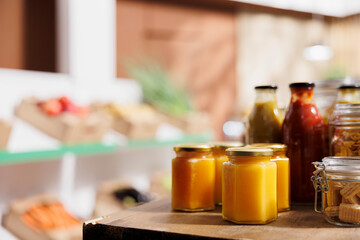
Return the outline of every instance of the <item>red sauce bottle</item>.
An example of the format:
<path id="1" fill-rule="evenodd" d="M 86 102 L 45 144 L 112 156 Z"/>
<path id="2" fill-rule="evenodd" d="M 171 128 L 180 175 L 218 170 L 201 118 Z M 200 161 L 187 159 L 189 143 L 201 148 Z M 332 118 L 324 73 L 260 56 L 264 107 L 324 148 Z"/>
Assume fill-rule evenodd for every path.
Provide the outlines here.
<path id="1" fill-rule="evenodd" d="M 291 95 L 291 99 L 288 111 L 287 111 L 283 125 L 283 136 L 284 144 L 288 145 L 287 155 L 290 160 L 291 192 L 291 200 L 294 202 L 314 202 L 314 190 L 313 185 L 310 179 L 312 175 L 313 169 L 312 162 L 321 161 L 325 154 L 325 150 L 326 146 L 325 141 L 325 132 L 323 120 L 317 108 L 314 103 L 313 96 L 314 83 L 290 83 Z"/>

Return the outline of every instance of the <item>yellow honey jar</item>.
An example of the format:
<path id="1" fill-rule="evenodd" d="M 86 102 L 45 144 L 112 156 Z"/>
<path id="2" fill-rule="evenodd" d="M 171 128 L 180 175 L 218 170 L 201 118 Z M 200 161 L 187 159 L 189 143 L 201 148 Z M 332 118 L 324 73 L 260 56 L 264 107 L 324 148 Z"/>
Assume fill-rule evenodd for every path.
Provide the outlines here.
<path id="1" fill-rule="evenodd" d="M 211 210 L 215 208 L 214 197 L 215 175 L 215 161 L 212 152 L 212 145 L 179 145 L 174 147 L 177 156 L 172 161 L 172 206 L 173 210 L 186 211 L 200 211 Z"/>
<path id="2" fill-rule="evenodd" d="M 243 147 L 241 148 L 230 148 L 225 151 L 229 157 L 229 161 L 223 164 L 223 188 L 222 211 L 222 215 L 225 220 L 240 224 L 265 224 L 277 219 L 277 168 L 276 163 L 271 161 L 273 150 L 268 148 Z"/>
<path id="3" fill-rule="evenodd" d="M 228 157 L 225 152 L 227 148 L 236 147 L 240 147 L 244 145 L 240 142 L 231 141 L 223 142 L 216 142 L 211 144 L 215 147 L 213 149 L 213 153 L 215 160 L 215 204 L 221 205 L 222 203 L 222 167 L 224 162 L 228 161 Z"/>
<path id="4" fill-rule="evenodd" d="M 289 159 L 286 155 L 286 151 L 287 149 L 285 144 L 281 144 L 258 143 L 260 144 L 253 144 L 249 146 L 271 148 L 273 151 L 273 155 L 271 160 L 277 164 L 277 191 L 278 211 L 281 212 L 290 210 L 290 168 Z"/>

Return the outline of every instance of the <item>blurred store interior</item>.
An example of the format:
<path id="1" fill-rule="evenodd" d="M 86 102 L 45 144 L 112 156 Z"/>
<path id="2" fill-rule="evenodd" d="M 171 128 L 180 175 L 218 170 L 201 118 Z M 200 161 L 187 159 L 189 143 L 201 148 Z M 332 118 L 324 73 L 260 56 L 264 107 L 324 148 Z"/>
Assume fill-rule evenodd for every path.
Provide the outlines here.
<path id="1" fill-rule="evenodd" d="M 171 160 L 174 156 L 173 144 L 227 140 L 245 141 L 246 121 L 255 101 L 255 85 L 277 84 L 278 105 L 285 111 L 290 99 L 289 82 L 315 82 L 316 103 L 323 113 L 335 100 L 337 87 L 342 83 L 356 83 L 360 77 L 360 2 L 355 0 L 298 0 L 294 1 L 278 0 L 174 0 L 170 1 L 158 0 L 0 0 L 0 147 L 0 216 L 8 212 L 10 202 L 15 199 L 48 193 L 57 197 L 69 212 L 78 218 L 84 220 L 126 208 L 126 204 L 109 203 L 108 192 L 116 186 L 132 188 L 152 199 L 169 195 Z M 71 119 L 56 122 L 52 115 L 60 115 L 56 106 L 65 101 L 75 113 L 87 124 L 71 125 Z M 19 239 L 14 235 L 0 226 L 0 239 Z M 107 119 L 115 120 L 111 125 Z"/>

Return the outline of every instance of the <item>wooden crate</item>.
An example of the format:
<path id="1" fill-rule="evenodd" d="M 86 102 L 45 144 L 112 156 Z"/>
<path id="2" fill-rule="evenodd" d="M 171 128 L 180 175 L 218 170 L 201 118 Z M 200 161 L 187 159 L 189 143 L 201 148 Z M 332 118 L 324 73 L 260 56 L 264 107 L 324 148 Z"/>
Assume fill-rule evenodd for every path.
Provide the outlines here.
<path id="1" fill-rule="evenodd" d="M 8 230 L 14 234 L 14 235 L 23 240 L 78 240 L 82 239 L 82 235 L 81 224 L 75 226 L 70 228 L 62 229 L 43 230 L 34 229 L 27 225 L 21 218 L 22 214 L 32 207 L 38 204 L 43 204 L 55 202 L 58 202 L 56 198 L 50 195 L 40 195 L 29 198 L 25 198 L 16 200 L 11 203 L 9 211 L 4 217 L 3 226 Z"/>
<path id="2" fill-rule="evenodd" d="M 98 142 L 102 140 L 103 135 L 107 132 L 111 125 L 111 118 L 104 114 L 98 113 L 91 113 L 86 117 L 82 118 L 70 113 L 63 113 L 57 116 L 49 116 L 40 109 L 37 105 L 38 100 L 34 97 L 29 99 L 24 99 L 15 110 L 15 115 L 35 127 L 52 137 L 66 143 Z"/>
<path id="3" fill-rule="evenodd" d="M 175 117 L 167 115 L 164 115 L 164 120 L 170 124 L 182 130 L 187 133 L 192 134 L 204 133 L 205 132 L 211 131 L 211 126 L 210 117 L 207 113 L 203 112 L 194 112 L 186 115 L 182 117 Z"/>
<path id="4" fill-rule="evenodd" d="M 6 149 L 7 145 L 10 135 L 12 127 L 12 125 L 8 122 L 2 119 L 0 119 L 0 150 L 2 149 Z"/>

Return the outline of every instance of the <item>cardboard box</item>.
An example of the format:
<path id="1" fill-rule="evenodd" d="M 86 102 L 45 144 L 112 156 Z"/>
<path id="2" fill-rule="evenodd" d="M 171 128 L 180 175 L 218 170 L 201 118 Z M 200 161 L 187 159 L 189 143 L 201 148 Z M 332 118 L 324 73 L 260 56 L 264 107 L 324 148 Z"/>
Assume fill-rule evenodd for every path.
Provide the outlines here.
<path id="1" fill-rule="evenodd" d="M 210 118 L 209 114 L 208 114 L 204 112 L 193 112 L 181 117 L 175 117 L 167 115 L 164 116 L 165 121 L 174 126 L 182 130 L 187 133 L 191 134 L 195 134 L 207 132 L 211 130 L 211 125 Z"/>
<path id="2" fill-rule="evenodd" d="M 11 232 L 20 239 L 25 240 L 78 240 L 82 239 L 82 223 L 73 227 L 60 229 L 42 230 L 32 228 L 25 223 L 21 218 L 22 214 L 34 206 L 47 203 L 58 202 L 56 198 L 50 195 L 41 195 L 33 197 L 15 200 L 10 204 L 10 208 L 8 213 L 4 217 L 3 224 L 5 228 Z"/>
<path id="3" fill-rule="evenodd" d="M 106 216 L 121 210 L 125 209 L 125 208 L 119 200 L 115 197 L 114 192 L 119 189 L 132 188 L 131 184 L 123 180 L 111 180 L 109 181 L 103 182 L 99 187 L 96 197 L 96 202 L 94 207 L 93 216 L 95 217 Z"/>
<path id="4" fill-rule="evenodd" d="M 30 124 L 52 137 L 66 143 L 101 142 L 103 136 L 111 126 L 111 118 L 105 114 L 97 113 L 91 113 L 85 117 L 80 117 L 70 113 L 63 113 L 57 116 L 50 116 L 43 112 L 37 105 L 39 101 L 35 98 L 31 98 L 25 99 L 15 108 L 15 115 Z"/>
<path id="5" fill-rule="evenodd" d="M 0 150 L 5 149 L 6 149 L 7 145 L 10 135 L 12 127 L 12 125 L 8 122 L 2 119 L 0 119 Z"/>
<path id="6" fill-rule="evenodd" d="M 154 139 L 159 125 L 160 124 L 158 120 L 153 119 L 147 120 L 141 120 L 122 118 L 115 117 L 113 120 L 113 126 L 112 124 L 113 129 L 117 131 L 122 134 L 126 135 L 129 139 Z"/>

